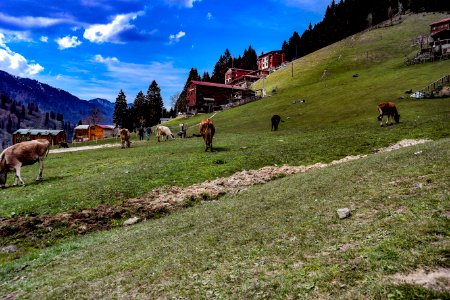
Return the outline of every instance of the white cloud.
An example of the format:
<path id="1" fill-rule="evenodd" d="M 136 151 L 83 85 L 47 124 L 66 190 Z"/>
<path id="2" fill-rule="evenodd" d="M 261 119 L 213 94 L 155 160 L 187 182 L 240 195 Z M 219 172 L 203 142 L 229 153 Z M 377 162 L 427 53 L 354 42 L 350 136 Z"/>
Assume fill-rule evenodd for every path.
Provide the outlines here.
<path id="1" fill-rule="evenodd" d="M 183 6 L 184 7 L 192 8 L 195 2 L 200 2 L 203 0 L 165 0 L 165 3 L 169 5 Z"/>
<path id="2" fill-rule="evenodd" d="M 213 15 L 209 12 L 208 12 L 206 17 L 209 21 L 210 20 L 213 18 Z"/>
<path id="3" fill-rule="evenodd" d="M 63 50 L 69 48 L 74 48 L 82 44 L 82 42 L 80 41 L 78 41 L 78 37 L 77 36 L 73 36 L 71 37 L 67 36 L 62 38 L 58 38 L 54 41 L 58 44 L 58 49 Z"/>
<path id="4" fill-rule="evenodd" d="M 104 58 L 102 55 L 98 54 L 96 56 L 95 54 L 94 61 L 96 62 L 108 64 L 111 63 L 117 63 L 120 61 L 115 57 L 108 57 Z"/>
<path id="5" fill-rule="evenodd" d="M 42 66 L 38 64 L 29 63 L 25 57 L 18 53 L 14 52 L 8 48 L 5 42 L 5 36 L 0 32 L 0 69 L 12 74 L 24 77 L 27 77 L 35 75 L 44 70 Z"/>
<path id="6" fill-rule="evenodd" d="M 141 12 L 125 14 L 115 16 L 111 23 L 107 24 L 98 24 L 90 26 L 85 30 L 83 37 L 91 42 L 100 44 L 106 42 L 117 43 L 121 43 L 120 38 L 120 34 L 128 30 L 134 29 L 136 27 L 129 22 L 144 14 L 144 11 L 139 11 Z"/>
<path id="7" fill-rule="evenodd" d="M 0 21 L 23 28 L 31 28 L 48 27 L 64 23 L 76 23 L 70 18 L 56 18 L 38 17 L 28 16 L 16 17 L 10 16 L 0 13 Z"/>
<path id="8" fill-rule="evenodd" d="M 46 36 L 41 36 L 40 39 L 41 42 L 47 43 L 48 41 L 48 37 Z"/>
<path id="9" fill-rule="evenodd" d="M 180 39 L 186 35 L 186 33 L 182 31 L 181 31 L 176 34 L 172 34 L 169 36 L 169 40 L 171 43 L 175 42 L 179 42 Z"/>

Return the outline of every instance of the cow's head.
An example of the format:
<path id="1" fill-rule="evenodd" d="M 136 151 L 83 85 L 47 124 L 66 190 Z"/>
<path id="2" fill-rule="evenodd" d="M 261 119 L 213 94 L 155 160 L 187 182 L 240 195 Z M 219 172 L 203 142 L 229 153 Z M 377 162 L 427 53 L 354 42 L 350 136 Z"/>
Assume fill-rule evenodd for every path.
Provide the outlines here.
<path id="1" fill-rule="evenodd" d="M 398 115 L 397 113 L 395 116 L 394 114 L 394 119 L 396 123 L 399 123 L 400 117 L 399 113 Z"/>

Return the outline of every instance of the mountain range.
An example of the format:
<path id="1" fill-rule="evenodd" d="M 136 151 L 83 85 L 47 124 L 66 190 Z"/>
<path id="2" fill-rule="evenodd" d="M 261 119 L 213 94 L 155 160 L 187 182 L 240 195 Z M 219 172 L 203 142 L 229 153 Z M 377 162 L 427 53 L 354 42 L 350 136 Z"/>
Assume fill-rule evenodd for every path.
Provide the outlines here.
<path id="1" fill-rule="evenodd" d="M 83 100 L 75 96 L 64 90 L 56 88 L 36 80 L 14 76 L 4 71 L 0 70 L 0 93 L 2 93 L 11 99 L 26 105 L 32 103 L 38 106 L 41 111 L 59 113 L 63 114 L 64 120 L 76 125 L 80 120 L 85 121 L 92 115 L 94 109 L 98 109 L 99 123 L 104 124 L 112 124 L 112 116 L 114 109 L 114 103 L 107 100 L 98 98 L 90 100 Z"/>

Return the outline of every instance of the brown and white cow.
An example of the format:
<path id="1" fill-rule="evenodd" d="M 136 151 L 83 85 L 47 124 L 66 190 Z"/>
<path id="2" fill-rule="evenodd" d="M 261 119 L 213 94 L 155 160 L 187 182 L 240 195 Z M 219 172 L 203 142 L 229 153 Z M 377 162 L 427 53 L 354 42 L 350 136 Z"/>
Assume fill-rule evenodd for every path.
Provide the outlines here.
<path id="1" fill-rule="evenodd" d="M 397 110 L 395 103 L 391 102 L 383 102 L 385 103 L 380 103 L 377 107 L 379 112 L 379 116 L 377 118 L 379 122 L 380 120 L 380 126 L 383 127 L 383 121 L 382 121 L 384 116 L 387 116 L 386 125 L 386 126 L 390 125 L 394 124 L 393 123 L 392 119 L 394 119 L 396 123 L 399 123 L 400 117 Z M 389 121 L 390 119 L 390 123 L 389 125 Z"/>
<path id="2" fill-rule="evenodd" d="M 211 152 L 213 152 L 213 148 L 212 143 L 215 132 L 215 127 L 212 120 L 208 118 L 203 120 L 202 120 L 199 127 L 200 133 L 202 136 L 204 140 L 205 144 L 205 151 L 209 150 L 207 149 L 209 148 Z"/>
<path id="3" fill-rule="evenodd" d="M 125 146 L 129 148 L 130 147 L 130 143 L 131 135 L 128 129 L 124 128 L 122 128 L 121 130 L 120 128 L 119 134 L 121 141 L 121 148 L 125 148 Z"/>
<path id="4" fill-rule="evenodd" d="M 48 154 L 50 146 L 50 142 L 44 138 L 20 143 L 7 147 L 0 155 L 0 184 L 1 188 L 5 188 L 8 171 L 15 171 L 15 176 L 14 187 L 20 182 L 24 187 L 26 183 L 22 180 L 20 172 L 22 165 L 31 165 L 39 161 L 39 171 L 36 180 L 43 180 L 42 174 L 43 170 L 43 160 Z"/>
<path id="5" fill-rule="evenodd" d="M 158 125 L 156 134 L 158 142 L 160 142 L 160 138 L 163 137 L 165 137 L 166 141 L 170 136 L 173 140 L 174 138 L 174 136 L 169 128 L 165 126 L 159 126 Z"/>

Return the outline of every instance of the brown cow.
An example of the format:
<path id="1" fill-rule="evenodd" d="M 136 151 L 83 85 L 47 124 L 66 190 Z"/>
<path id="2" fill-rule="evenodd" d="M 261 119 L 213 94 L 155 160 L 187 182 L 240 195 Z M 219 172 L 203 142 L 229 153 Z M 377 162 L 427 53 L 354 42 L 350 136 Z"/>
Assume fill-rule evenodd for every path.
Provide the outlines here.
<path id="1" fill-rule="evenodd" d="M 383 127 L 383 121 L 382 121 L 384 116 L 387 116 L 386 125 L 386 126 L 391 125 L 393 124 L 392 119 L 393 118 L 397 124 L 398 122 L 399 124 L 400 116 L 397 110 L 395 103 L 391 102 L 383 102 L 385 103 L 380 103 L 377 107 L 379 112 L 379 116 L 377 118 L 379 122 L 380 120 L 380 126 Z M 389 125 L 389 121 L 390 119 L 390 123 Z"/>
<path id="2" fill-rule="evenodd" d="M 20 143 L 7 147 L 0 155 L 0 182 L 1 188 L 5 188 L 8 171 L 15 171 L 15 176 L 14 187 L 20 182 L 24 187 L 26 183 L 22 180 L 20 172 L 22 165 L 31 165 L 39 161 L 39 172 L 36 181 L 43 180 L 42 174 L 43 170 L 43 160 L 48 154 L 50 146 L 50 142 L 44 138 Z"/>
<path id="3" fill-rule="evenodd" d="M 130 141 L 131 137 L 130 133 L 127 128 L 123 128 L 121 129 L 120 129 L 119 133 L 121 140 L 121 148 L 125 148 L 125 146 L 129 148 L 131 143 Z"/>
<path id="4" fill-rule="evenodd" d="M 208 149 L 208 147 L 212 153 L 213 151 L 212 143 L 215 130 L 215 128 L 212 120 L 208 118 L 203 120 L 202 120 L 199 127 L 200 133 L 202 135 L 205 142 L 205 151 L 209 150 Z"/>

